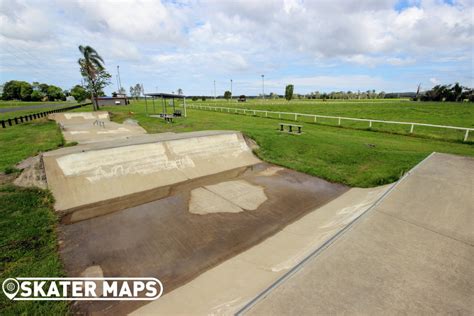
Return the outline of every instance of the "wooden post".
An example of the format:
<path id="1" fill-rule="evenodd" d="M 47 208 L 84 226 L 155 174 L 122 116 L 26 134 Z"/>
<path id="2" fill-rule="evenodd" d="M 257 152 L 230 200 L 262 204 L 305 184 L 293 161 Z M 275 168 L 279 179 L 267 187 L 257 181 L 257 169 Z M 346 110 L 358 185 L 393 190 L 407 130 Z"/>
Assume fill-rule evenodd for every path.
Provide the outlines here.
<path id="1" fill-rule="evenodd" d="M 413 133 L 414 129 L 414 124 L 411 124 L 410 133 Z"/>
<path id="2" fill-rule="evenodd" d="M 468 139 L 469 133 L 469 129 L 466 129 L 465 136 L 464 135 L 464 140 L 462 141 L 466 142 Z"/>
<path id="3" fill-rule="evenodd" d="M 372 121 L 369 121 L 369 128 L 372 128 Z"/>
<path id="4" fill-rule="evenodd" d="M 339 116 L 338 120 L 338 124 L 340 127 L 341 123 L 341 119 Z"/>

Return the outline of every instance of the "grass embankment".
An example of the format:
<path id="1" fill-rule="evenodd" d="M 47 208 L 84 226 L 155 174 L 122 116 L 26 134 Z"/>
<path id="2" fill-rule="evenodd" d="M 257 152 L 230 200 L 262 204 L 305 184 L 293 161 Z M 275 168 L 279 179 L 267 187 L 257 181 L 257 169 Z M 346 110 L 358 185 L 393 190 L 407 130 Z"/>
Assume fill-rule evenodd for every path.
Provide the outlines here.
<path id="1" fill-rule="evenodd" d="M 64 275 L 63 268 L 57 250 L 57 242 L 55 230 L 57 219 L 53 211 L 53 199 L 50 193 L 44 190 L 36 189 L 23 189 L 8 184 L 0 186 L 0 231 L 0 280 L 11 277 L 52 277 Z M 60 315 L 67 314 L 68 308 L 67 302 L 40 301 L 11 301 L 4 295 L 0 295 L 0 314 L 5 315 Z"/>
<path id="2" fill-rule="evenodd" d="M 0 128 L 0 146 L 2 149 L 2 154 L 0 160 L 0 172 L 4 171 L 24 159 L 35 155 L 40 152 L 51 150 L 64 145 L 64 140 L 60 131 L 55 122 L 49 121 L 45 118 L 42 118 L 29 122 L 5 128 Z"/>
<path id="3" fill-rule="evenodd" d="M 7 176 L 1 174 L 4 170 L 13 171 L 15 164 L 26 158 L 64 145 L 64 140 L 56 124 L 45 119 L 40 119 L 0 130 L 0 145 L 3 151 L 0 157 L 0 281 L 10 277 L 52 277 L 64 275 L 62 266 L 57 249 L 57 243 L 55 229 L 57 221 L 53 208 L 53 198 L 49 192 L 41 189 L 24 189 L 12 185 L 13 175 Z M 0 295 L 0 314 L 7 315 L 33 314 L 38 315 L 58 315 L 67 314 L 68 304 L 64 302 L 10 301 L 4 295 Z"/>

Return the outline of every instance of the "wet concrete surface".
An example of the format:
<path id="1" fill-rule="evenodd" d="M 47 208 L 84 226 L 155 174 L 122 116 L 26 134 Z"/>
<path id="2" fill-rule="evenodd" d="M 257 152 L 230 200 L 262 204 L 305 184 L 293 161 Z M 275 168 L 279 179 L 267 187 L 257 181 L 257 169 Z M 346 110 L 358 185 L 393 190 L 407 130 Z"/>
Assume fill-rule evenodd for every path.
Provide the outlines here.
<path id="1" fill-rule="evenodd" d="M 268 169 L 275 170 L 275 166 L 265 163 L 259 163 L 231 176 L 213 175 L 188 187 L 184 186 L 164 198 L 91 219 L 60 226 L 61 246 L 60 252 L 68 275 L 77 276 L 91 266 L 100 266 L 105 276 L 139 276 L 156 277 L 163 282 L 165 294 L 193 279 L 207 270 L 253 246 L 266 239 L 309 212 L 325 204 L 348 190 L 346 186 L 330 183 L 326 181 L 287 169 L 269 172 Z M 253 185 L 262 187 L 267 199 L 254 210 L 246 210 L 237 213 L 217 212 L 203 215 L 193 214 L 189 211 L 190 192 L 197 187 L 214 185 L 230 180 L 244 180 Z M 127 313 L 144 304 L 140 302 L 114 302 L 79 303 L 74 307 L 77 312 Z"/>

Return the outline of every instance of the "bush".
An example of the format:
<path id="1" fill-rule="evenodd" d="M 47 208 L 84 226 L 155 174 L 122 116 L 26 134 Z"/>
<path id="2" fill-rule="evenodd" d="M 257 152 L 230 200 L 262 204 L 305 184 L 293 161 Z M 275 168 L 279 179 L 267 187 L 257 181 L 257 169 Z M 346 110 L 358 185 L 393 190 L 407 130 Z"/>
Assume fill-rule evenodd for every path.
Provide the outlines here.
<path id="1" fill-rule="evenodd" d="M 193 96 L 192 99 L 192 101 L 197 101 L 198 99 L 198 97 L 197 96 Z"/>
<path id="2" fill-rule="evenodd" d="M 17 173 L 21 172 L 21 170 L 12 166 L 9 166 L 5 168 L 4 173 L 6 174 L 10 174 Z"/>

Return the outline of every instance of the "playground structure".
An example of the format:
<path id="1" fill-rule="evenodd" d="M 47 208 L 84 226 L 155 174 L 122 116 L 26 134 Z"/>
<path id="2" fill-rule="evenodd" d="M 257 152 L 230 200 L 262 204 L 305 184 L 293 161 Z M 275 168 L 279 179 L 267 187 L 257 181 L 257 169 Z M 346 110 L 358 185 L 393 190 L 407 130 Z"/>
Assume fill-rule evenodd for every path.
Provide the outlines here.
<path id="1" fill-rule="evenodd" d="M 146 114 L 153 117 L 159 117 L 169 122 L 172 122 L 173 118 L 180 117 L 186 117 L 186 96 L 182 95 L 171 94 L 165 93 L 146 93 L 145 96 L 145 104 Z M 162 108 L 161 113 L 157 116 L 155 100 L 157 98 L 161 99 L 161 106 Z M 148 104 L 147 97 L 152 97 L 152 105 L 153 113 L 154 114 L 150 115 L 148 109 Z M 176 104 L 175 99 L 182 99 L 182 111 L 176 108 Z M 168 113 L 168 108 L 171 107 L 173 112 Z"/>

